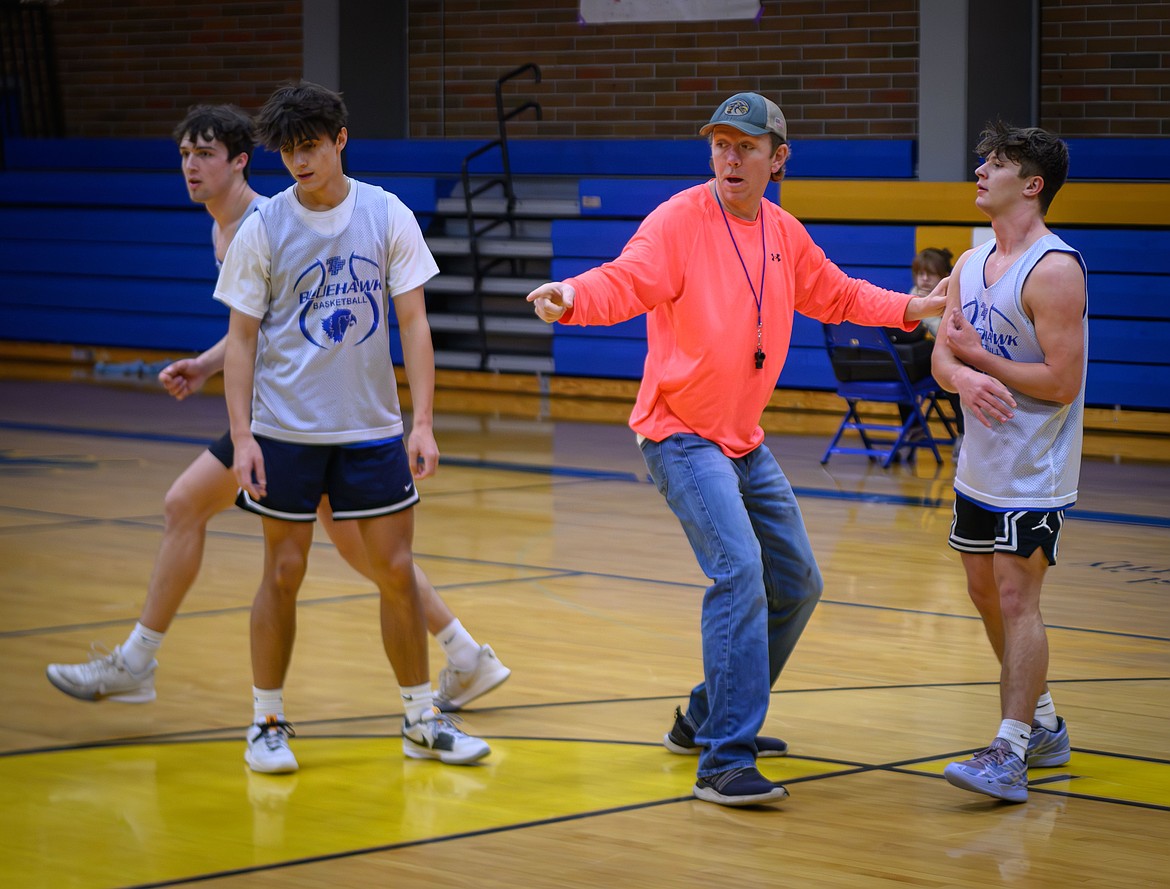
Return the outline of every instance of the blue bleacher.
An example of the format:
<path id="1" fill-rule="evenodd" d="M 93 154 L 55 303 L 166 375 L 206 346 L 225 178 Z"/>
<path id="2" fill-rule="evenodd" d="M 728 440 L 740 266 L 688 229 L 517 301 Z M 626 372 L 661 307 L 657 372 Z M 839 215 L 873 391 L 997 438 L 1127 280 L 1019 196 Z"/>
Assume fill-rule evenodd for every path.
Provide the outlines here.
<path id="1" fill-rule="evenodd" d="M 1166 180 L 1170 170 L 1170 140 L 1163 138 L 1071 138 L 1066 140 L 1069 148 L 1070 161 L 1069 180 Z"/>
<path id="2" fill-rule="evenodd" d="M 228 312 L 210 298 L 215 276 L 207 214 L 189 201 L 178 168 L 178 153 L 170 140 L 8 140 L 5 144 L 6 169 L 0 172 L 0 267 L 9 283 L 2 298 L 6 339 L 183 350 L 204 348 L 222 335 Z M 1058 232 L 1083 253 L 1090 270 L 1089 404 L 1170 410 L 1170 230 L 1144 228 L 1099 228 L 1069 225 Z M 707 155 L 700 142 L 687 140 L 533 140 L 511 142 L 512 168 L 519 175 L 577 178 L 582 215 L 552 222 L 552 277 L 562 279 L 616 257 L 645 214 L 678 190 L 708 178 Z M 351 140 L 345 154 L 348 171 L 394 192 L 425 222 L 457 184 L 460 161 L 481 143 L 464 140 Z M 906 290 L 915 242 L 914 226 L 869 223 L 808 225 L 812 237 L 845 272 L 892 289 Z M 553 351 L 557 374 L 639 378 L 645 354 L 645 320 L 636 319 L 610 328 L 555 327 Z M 795 141 L 790 177 L 913 178 L 914 143 L 876 140 Z M 1165 179 L 1170 163 L 1170 139 L 1072 139 L 1070 146 L 1080 178 Z M 796 317 L 789 359 L 778 381 L 781 387 L 830 390 L 835 387 L 817 321 Z M 253 166 L 253 186 L 270 195 L 290 182 L 277 154 L 258 150 Z M 473 173 L 498 172 L 498 153 L 475 161 Z M 653 158 L 654 177 L 644 176 L 647 158 Z"/>
<path id="3" fill-rule="evenodd" d="M 1089 271 L 1088 289 L 1090 325 L 1089 364 L 1086 398 L 1088 404 L 1170 409 L 1170 230 L 1073 228 L 1066 227 L 1053 230 L 1082 253 Z"/>

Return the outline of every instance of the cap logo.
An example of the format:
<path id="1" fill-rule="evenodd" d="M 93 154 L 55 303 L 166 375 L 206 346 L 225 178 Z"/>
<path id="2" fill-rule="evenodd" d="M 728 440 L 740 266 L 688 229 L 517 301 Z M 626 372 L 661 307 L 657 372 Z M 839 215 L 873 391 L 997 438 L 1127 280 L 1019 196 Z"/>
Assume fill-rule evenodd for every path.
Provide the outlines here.
<path id="1" fill-rule="evenodd" d="M 750 113 L 750 106 L 744 99 L 736 99 L 728 102 L 724 109 L 724 114 L 729 117 L 743 116 Z"/>

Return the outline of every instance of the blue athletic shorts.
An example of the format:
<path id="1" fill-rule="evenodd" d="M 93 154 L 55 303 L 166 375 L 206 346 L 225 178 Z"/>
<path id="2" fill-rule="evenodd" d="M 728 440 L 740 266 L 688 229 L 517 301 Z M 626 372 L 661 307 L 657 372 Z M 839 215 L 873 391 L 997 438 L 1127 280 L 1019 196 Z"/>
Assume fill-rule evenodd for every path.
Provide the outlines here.
<path id="1" fill-rule="evenodd" d="M 234 446 L 231 437 L 230 431 L 224 433 L 221 437 L 209 445 L 207 450 L 228 469 L 232 469 L 234 460 Z"/>
<path id="2" fill-rule="evenodd" d="M 1040 511 L 1016 511 L 998 512 L 990 510 L 960 495 L 956 495 L 953 517 L 948 543 L 952 548 L 961 552 L 976 553 L 1004 552 L 1027 558 L 1038 548 L 1042 549 L 1050 565 L 1056 565 L 1059 538 L 1064 518 L 1064 510 Z"/>
<path id="3" fill-rule="evenodd" d="M 306 445 L 256 437 L 264 457 L 268 495 L 256 502 L 242 489 L 236 503 L 243 509 L 276 519 L 306 522 L 314 521 L 321 495 L 328 494 L 333 517 L 340 520 L 368 518 L 395 513 L 413 506 L 419 500 L 402 437 L 347 445 Z"/>

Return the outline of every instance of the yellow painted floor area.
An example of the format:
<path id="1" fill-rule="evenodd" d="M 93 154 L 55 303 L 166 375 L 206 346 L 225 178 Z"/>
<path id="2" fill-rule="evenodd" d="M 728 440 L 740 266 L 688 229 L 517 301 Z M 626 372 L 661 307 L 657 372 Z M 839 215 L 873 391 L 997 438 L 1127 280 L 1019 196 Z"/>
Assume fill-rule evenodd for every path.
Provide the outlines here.
<path id="1" fill-rule="evenodd" d="M 54 886 L 85 889 L 153 883 L 336 856 L 621 809 L 691 799 L 696 759 L 668 754 L 660 746 L 545 740 L 493 741 L 491 757 L 474 766 L 456 766 L 403 758 L 397 738 L 301 738 L 291 742 L 302 768 L 289 776 L 255 774 L 243 764 L 241 741 L 216 741 L 94 747 L 10 756 L 0 760 L 0 886 L 39 886 L 50 861 Z M 766 760 L 761 767 L 774 781 L 807 778 L 841 770 L 840 765 L 796 759 Z"/>
<path id="2" fill-rule="evenodd" d="M 37 752 L 0 758 L 0 886 L 13 887 L 48 885 L 69 889 L 149 885 L 339 857 L 647 806 L 691 801 L 695 759 L 668 754 L 657 745 L 535 739 L 496 739 L 491 757 L 474 766 L 455 766 L 403 758 L 397 737 L 299 738 L 292 743 L 302 768 L 292 775 L 253 774 L 242 762 L 242 742 L 233 740 L 117 745 Z M 1067 767 L 1032 771 L 1031 784 L 1046 791 L 1170 809 L 1170 763 L 1078 752 Z M 789 784 L 829 778 L 846 781 L 859 773 L 859 764 L 790 758 L 760 760 L 761 769 L 770 779 Z M 897 768 L 923 775 L 940 775 L 950 757 Z M 969 801 L 1002 806 L 989 798 L 970 794 Z"/>

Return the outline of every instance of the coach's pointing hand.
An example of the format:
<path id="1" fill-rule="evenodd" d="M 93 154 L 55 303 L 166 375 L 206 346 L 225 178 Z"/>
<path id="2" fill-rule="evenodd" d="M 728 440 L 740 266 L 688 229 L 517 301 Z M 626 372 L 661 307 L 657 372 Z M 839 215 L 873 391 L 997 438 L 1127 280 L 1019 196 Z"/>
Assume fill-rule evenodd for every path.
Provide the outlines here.
<path id="1" fill-rule="evenodd" d="M 536 315 L 542 320 L 548 323 L 553 323 L 560 319 L 568 309 L 572 308 L 576 292 L 572 286 L 559 282 L 551 282 L 542 285 L 531 292 L 527 297 L 527 301 L 534 304 Z"/>

